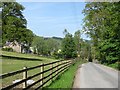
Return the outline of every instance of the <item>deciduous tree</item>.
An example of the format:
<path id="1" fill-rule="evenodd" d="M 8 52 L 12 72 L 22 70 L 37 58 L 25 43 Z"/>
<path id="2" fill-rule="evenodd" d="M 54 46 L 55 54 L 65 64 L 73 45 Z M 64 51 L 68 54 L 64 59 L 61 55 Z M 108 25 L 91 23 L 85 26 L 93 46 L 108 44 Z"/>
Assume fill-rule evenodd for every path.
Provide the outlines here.
<path id="1" fill-rule="evenodd" d="M 64 58 L 68 59 L 66 58 L 72 58 L 76 57 L 76 53 L 77 55 L 76 50 L 74 39 L 72 35 L 73 34 L 71 34 L 67 32 L 65 35 L 65 36 L 62 42 L 62 53 L 64 57 Z"/>
<path id="2" fill-rule="evenodd" d="M 4 45 L 6 41 L 13 41 L 15 40 L 21 43 L 24 42 L 28 43 L 26 44 L 31 44 L 31 41 L 33 37 L 33 34 L 31 30 L 27 29 L 27 22 L 24 16 L 23 15 L 22 11 L 25 9 L 22 5 L 16 2 L 2 2 L 2 6 L 1 4 L 2 10 L 2 40 Z"/>
<path id="3" fill-rule="evenodd" d="M 95 48 L 95 54 L 96 58 L 100 60 L 103 63 L 112 64 L 118 62 L 120 58 L 119 56 L 120 54 L 120 31 L 119 27 L 120 23 L 120 6 L 119 2 L 89 2 L 91 3 L 87 3 L 83 12 L 85 14 L 84 25 L 84 30 L 88 31 L 87 32 L 87 34 L 89 34 L 93 42 L 93 44 Z"/>

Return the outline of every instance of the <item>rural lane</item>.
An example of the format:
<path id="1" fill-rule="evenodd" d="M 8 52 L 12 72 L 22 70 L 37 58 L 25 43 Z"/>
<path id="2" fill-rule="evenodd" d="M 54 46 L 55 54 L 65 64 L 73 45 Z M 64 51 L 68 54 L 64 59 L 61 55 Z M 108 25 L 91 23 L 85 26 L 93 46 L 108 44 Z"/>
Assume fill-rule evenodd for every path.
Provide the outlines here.
<path id="1" fill-rule="evenodd" d="M 77 74 L 76 74 L 74 83 L 73 88 L 118 88 L 118 71 L 112 69 L 102 65 L 89 62 L 89 63 L 82 64 L 82 66 L 78 69 Z"/>

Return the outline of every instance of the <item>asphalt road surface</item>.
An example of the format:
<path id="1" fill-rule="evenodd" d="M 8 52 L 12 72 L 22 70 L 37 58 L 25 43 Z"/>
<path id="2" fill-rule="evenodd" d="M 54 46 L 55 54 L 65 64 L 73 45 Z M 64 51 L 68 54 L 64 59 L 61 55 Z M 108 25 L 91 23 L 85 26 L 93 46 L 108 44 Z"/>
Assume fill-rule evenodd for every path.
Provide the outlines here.
<path id="1" fill-rule="evenodd" d="M 76 75 L 75 80 L 73 88 L 118 88 L 118 71 L 114 70 L 110 68 L 99 64 L 91 63 L 85 63 L 87 64 L 82 64 L 81 68 L 79 68 L 77 72 L 77 77 Z"/>

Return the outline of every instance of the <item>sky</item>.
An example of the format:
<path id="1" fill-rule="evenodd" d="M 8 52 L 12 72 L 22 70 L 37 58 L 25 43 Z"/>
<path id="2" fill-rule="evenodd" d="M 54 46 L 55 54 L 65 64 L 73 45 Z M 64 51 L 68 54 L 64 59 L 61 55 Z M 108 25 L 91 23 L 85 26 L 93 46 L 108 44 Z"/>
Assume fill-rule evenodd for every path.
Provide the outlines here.
<path id="1" fill-rule="evenodd" d="M 84 2 L 19 2 L 25 7 L 25 11 L 24 9 L 23 14 L 27 20 L 27 28 L 28 28 L 33 31 L 36 35 L 46 37 L 54 37 L 52 36 L 60 37 L 64 37 L 64 36 L 63 32 L 65 28 L 66 29 L 72 34 L 74 34 L 75 31 L 83 29 L 82 28 L 83 21 L 84 15 L 82 13 L 83 8 L 84 10 L 85 4 Z M 86 37 L 86 35 L 82 35 L 82 38 L 86 39 L 90 39 Z"/>

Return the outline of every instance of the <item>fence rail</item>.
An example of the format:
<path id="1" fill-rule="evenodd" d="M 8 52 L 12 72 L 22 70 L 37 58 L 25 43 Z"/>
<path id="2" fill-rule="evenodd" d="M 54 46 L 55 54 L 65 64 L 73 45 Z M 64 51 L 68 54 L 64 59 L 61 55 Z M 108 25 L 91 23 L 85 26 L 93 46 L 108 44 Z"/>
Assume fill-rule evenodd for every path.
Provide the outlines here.
<path id="1" fill-rule="evenodd" d="M 14 75 L 22 73 L 23 74 L 23 78 L 19 81 L 15 83 L 13 83 L 7 86 L 1 88 L 3 89 L 0 90 L 6 90 L 14 88 L 19 85 L 22 84 L 22 88 L 23 90 L 27 90 L 34 86 L 35 85 L 39 83 L 41 84 L 37 86 L 34 90 L 38 90 L 38 89 L 43 87 L 44 85 L 50 81 L 52 82 L 53 78 L 57 77 L 57 76 L 66 70 L 73 64 L 77 61 L 75 59 L 73 60 L 62 60 L 56 61 L 49 63 L 45 63 L 45 64 L 43 63 L 40 65 L 32 67 L 28 67 L 30 68 L 24 67 L 23 69 L 16 71 L 8 73 L 1 75 L 0 74 L 0 79 L 3 80 L 6 78 L 11 77 L 9 76 L 14 76 Z M 28 75 L 28 71 L 36 69 L 37 69 L 40 68 L 40 71 L 39 72 L 34 74 L 35 75 L 29 76 Z M 36 77 L 39 76 L 41 77 L 36 81 L 29 85 L 27 85 L 27 81 L 35 77 Z M 45 69 L 45 68 L 49 66 L 49 68 Z M 46 73 L 49 73 L 47 76 Z"/>

